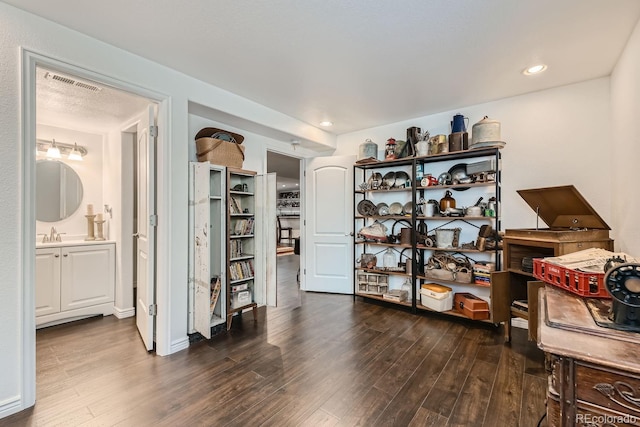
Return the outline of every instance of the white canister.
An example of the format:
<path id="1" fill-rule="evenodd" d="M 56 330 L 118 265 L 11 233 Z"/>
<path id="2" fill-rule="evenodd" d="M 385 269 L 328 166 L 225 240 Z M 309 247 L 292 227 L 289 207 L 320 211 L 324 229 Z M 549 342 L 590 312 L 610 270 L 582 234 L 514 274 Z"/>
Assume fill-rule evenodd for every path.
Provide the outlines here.
<path id="1" fill-rule="evenodd" d="M 424 203 L 422 208 L 423 210 L 424 216 L 428 217 L 432 217 L 435 216 L 436 208 L 434 204 L 432 203 Z"/>
<path id="2" fill-rule="evenodd" d="M 416 146 L 417 155 L 420 156 L 425 156 L 429 155 L 429 149 L 430 145 L 428 141 L 422 140 L 417 143 Z"/>
<path id="3" fill-rule="evenodd" d="M 358 160 L 368 159 L 372 159 L 377 160 L 378 150 L 378 145 L 370 139 L 366 139 L 365 143 L 360 144 L 359 149 Z"/>
<path id="4" fill-rule="evenodd" d="M 481 120 L 472 126 L 472 139 L 471 146 L 483 142 L 494 142 L 501 141 L 501 126 L 499 121 L 493 119 L 489 119 L 487 115 Z"/>

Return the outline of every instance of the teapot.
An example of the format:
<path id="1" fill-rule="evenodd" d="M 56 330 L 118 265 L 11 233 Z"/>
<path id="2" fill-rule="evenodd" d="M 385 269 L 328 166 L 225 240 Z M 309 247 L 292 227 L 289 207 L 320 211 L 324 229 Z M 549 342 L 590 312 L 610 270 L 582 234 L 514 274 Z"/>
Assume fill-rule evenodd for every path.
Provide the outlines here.
<path id="1" fill-rule="evenodd" d="M 467 130 L 467 125 L 465 124 L 465 120 L 467 120 L 467 124 L 469 119 L 461 114 L 457 113 L 459 114 L 454 115 L 453 119 L 451 122 L 451 131 L 452 133 L 461 132 L 466 132 Z"/>

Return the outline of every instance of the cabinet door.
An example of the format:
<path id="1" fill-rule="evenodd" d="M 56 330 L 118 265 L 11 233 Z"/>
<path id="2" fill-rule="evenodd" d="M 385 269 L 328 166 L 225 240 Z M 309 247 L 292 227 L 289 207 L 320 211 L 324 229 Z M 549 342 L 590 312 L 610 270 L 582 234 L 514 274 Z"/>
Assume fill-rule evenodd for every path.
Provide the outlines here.
<path id="1" fill-rule="evenodd" d="M 35 276 L 35 308 L 36 316 L 46 315 L 60 312 L 60 248 L 44 248 L 42 249 L 36 249 Z"/>
<path id="2" fill-rule="evenodd" d="M 104 245 L 69 247 L 60 248 L 62 253 L 60 298 L 62 310 L 70 310 L 114 301 L 115 275 L 115 254 L 114 245 Z"/>

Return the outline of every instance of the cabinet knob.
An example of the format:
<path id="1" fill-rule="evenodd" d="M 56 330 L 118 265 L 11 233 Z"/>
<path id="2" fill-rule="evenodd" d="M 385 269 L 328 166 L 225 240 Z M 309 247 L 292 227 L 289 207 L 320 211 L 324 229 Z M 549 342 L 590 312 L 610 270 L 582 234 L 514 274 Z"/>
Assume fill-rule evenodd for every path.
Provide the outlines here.
<path id="1" fill-rule="evenodd" d="M 66 253 L 62 256 L 67 257 L 68 257 L 68 254 Z"/>
<path id="2" fill-rule="evenodd" d="M 54 257 L 57 257 L 55 258 L 59 257 L 59 254 L 55 254 Z"/>

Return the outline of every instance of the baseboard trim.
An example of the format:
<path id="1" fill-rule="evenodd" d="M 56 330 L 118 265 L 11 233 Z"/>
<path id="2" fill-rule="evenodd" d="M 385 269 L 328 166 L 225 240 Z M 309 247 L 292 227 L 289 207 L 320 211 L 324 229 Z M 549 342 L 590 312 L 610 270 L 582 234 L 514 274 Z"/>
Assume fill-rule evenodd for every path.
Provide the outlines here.
<path id="1" fill-rule="evenodd" d="M 170 354 L 176 353 L 177 352 L 188 348 L 190 344 L 188 335 L 178 340 L 172 342 L 171 345 L 170 350 Z"/>
<path id="2" fill-rule="evenodd" d="M 22 400 L 20 395 L 12 397 L 0 402 L 0 419 L 21 411 L 27 408 L 23 408 L 22 404 Z"/>
<path id="3" fill-rule="evenodd" d="M 133 307 L 125 309 L 121 309 L 117 307 L 114 307 L 113 312 L 116 318 L 121 319 L 127 318 L 135 316 L 135 308 Z"/>

